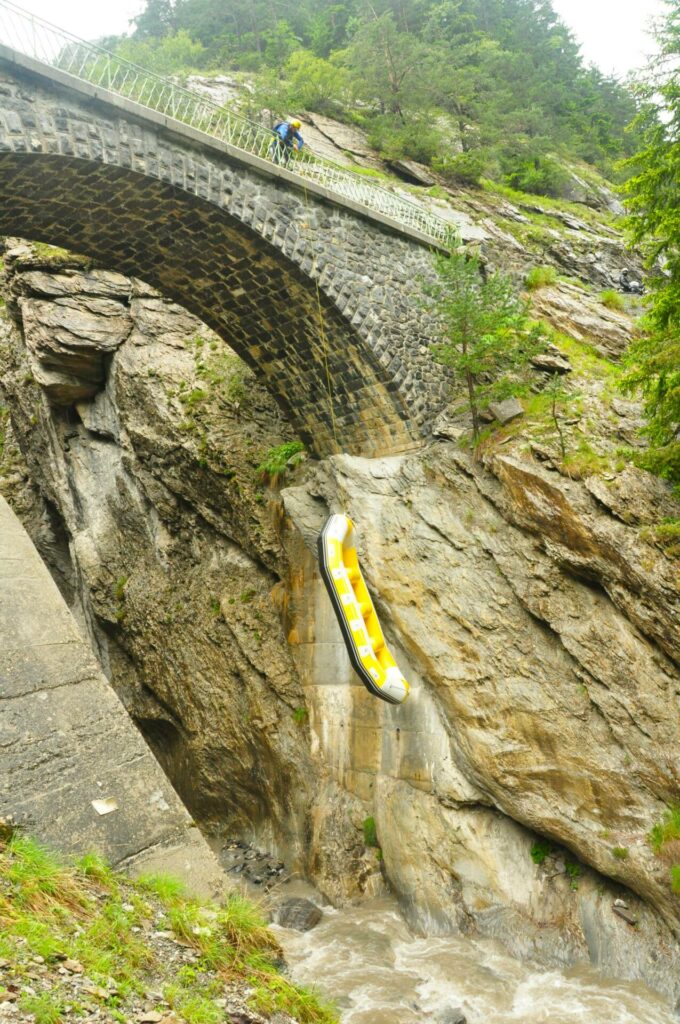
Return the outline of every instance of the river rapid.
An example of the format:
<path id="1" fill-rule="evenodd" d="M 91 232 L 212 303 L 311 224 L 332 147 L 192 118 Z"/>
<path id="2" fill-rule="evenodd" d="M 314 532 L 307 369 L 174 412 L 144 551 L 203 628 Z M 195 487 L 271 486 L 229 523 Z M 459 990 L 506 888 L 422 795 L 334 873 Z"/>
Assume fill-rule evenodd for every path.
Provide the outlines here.
<path id="1" fill-rule="evenodd" d="M 586 965 L 567 969 L 543 969 L 513 959 L 498 942 L 457 936 L 423 937 L 412 934 L 393 899 L 379 898 L 340 910 L 326 907 L 320 924 L 304 933 L 273 926 L 281 942 L 294 979 L 300 983 L 316 987 L 336 1001 L 341 1011 L 343 1024 L 433 1024 L 456 1021 L 456 1009 L 472 1024 L 679 1024 L 666 1002 L 643 984 L 620 982 L 603 976 Z"/>

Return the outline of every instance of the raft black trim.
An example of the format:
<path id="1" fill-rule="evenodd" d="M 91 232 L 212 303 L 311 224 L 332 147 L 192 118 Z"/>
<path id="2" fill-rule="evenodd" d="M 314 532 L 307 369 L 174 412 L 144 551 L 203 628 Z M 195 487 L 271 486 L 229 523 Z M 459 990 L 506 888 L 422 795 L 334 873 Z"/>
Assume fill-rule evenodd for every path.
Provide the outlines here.
<path id="1" fill-rule="evenodd" d="M 356 644 L 346 619 L 343 606 L 335 589 L 331 572 L 327 561 L 326 540 L 326 534 L 332 518 L 330 516 L 317 539 L 317 549 L 320 572 L 336 616 L 352 666 L 361 681 L 371 694 L 388 703 L 398 705 L 402 702 L 386 694 L 375 682 L 362 663 Z"/>

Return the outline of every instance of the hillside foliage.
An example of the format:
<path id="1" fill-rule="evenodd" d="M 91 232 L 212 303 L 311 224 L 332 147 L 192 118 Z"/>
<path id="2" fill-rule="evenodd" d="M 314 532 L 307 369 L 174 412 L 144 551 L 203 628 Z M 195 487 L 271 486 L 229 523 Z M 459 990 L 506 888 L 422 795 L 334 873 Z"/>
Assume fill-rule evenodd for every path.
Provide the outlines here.
<path id="1" fill-rule="evenodd" d="M 651 67 L 649 78 L 643 89 L 645 105 L 637 123 L 644 131 L 644 146 L 627 164 L 633 173 L 626 186 L 629 223 L 633 241 L 643 246 L 650 271 L 651 296 L 645 321 L 646 331 L 631 348 L 629 355 L 629 371 L 625 384 L 631 392 L 640 386 L 645 397 L 650 447 L 639 460 L 648 468 L 666 477 L 680 489 L 680 85 L 677 72 L 680 65 L 680 11 L 676 2 L 667 0 L 667 16 L 659 31 L 660 55 Z"/>
<path id="2" fill-rule="evenodd" d="M 470 182 L 489 175 L 522 190 L 547 195 L 559 194 L 563 176 L 558 157 L 563 153 L 610 173 L 615 160 L 636 151 L 636 133 L 624 132 L 636 113 L 635 97 L 621 83 L 584 64 L 575 40 L 547 0 L 276 0 L 147 0 L 130 37 L 113 41 L 123 56 L 163 73 L 192 69 L 245 71 L 255 75 L 255 101 L 277 114 L 310 110 L 354 121 L 368 130 L 371 142 L 389 158 L 408 157 L 430 164 L 452 181 Z"/>

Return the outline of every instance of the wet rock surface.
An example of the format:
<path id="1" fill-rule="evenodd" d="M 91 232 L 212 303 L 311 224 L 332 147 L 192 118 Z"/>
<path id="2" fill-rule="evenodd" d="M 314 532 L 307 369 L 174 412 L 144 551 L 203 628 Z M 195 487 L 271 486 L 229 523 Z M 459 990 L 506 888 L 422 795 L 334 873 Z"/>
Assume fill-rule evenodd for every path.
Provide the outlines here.
<path id="1" fill-rule="evenodd" d="M 293 897 L 282 901 L 277 908 L 275 915 L 276 922 L 282 927 L 304 932 L 314 928 L 319 922 L 323 915 L 321 909 L 310 900 L 298 897 Z"/>
<path id="2" fill-rule="evenodd" d="M 474 929 L 503 939 L 517 955 L 565 964 L 591 955 L 603 969 L 628 977 L 641 977 L 673 994 L 678 984 L 680 918 L 669 885 L 667 864 L 652 853 L 647 833 L 679 788 L 674 753 L 680 738 L 676 634 L 680 625 L 675 568 L 631 527 L 615 517 L 582 484 L 540 468 L 532 459 L 502 449 L 484 455 L 484 464 L 443 443 L 422 457 L 371 461 L 338 456 L 319 466 L 305 487 L 284 490 L 285 508 L 300 537 L 290 539 L 292 561 L 301 562 L 300 544 L 312 545 L 326 509 L 346 511 L 359 526 L 359 558 L 395 653 L 414 690 L 400 710 L 376 706 L 347 672 L 335 686 L 313 684 L 333 658 L 334 624 L 326 624 L 322 588 L 316 598 L 311 581 L 290 605 L 303 679 L 312 703 L 310 722 L 330 771 L 374 813 L 386 876 L 413 923 L 430 932 Z M 637 894 L 627 898 L 638 925 L 634 930 L 611 910 L 619 885 Z M 538 868 L 531 855 L 537 833 L 550 841 L 544 865 Z"/>
<path id="3" fill-rule="evenodd" d="M 20 326 L 2 348 L 3 389 L 12 404 L 12 436 L 23 451 L 10 497 L 23 512 L 34 542 L 49 564 L 110 680 L 189 807 L 199 819 L 244 825 L 280 817 L 279 841 L 299 855 L 297 815 L 303 815 L 310 788 L 296 773 L 307 759 L 304 731 L 293 718 L 303 700 L 271 595 L 281 554 L 257 467 L 269 449 L 292 437 L 273 402 L 240 360 L 204 325 L 139 282 L 82 268 L 83 261 L 14 245 L 10 307 Z M 92 298 L 120 308 L 128 336 L 111 351 L 105 313 L 88 343 L 106 369 L 106 379 L 91 381 L 96 397 L 72 394 L 69 408 L 53 402 L 49 386 L 40 382 L 43 335 L 70 359 L 71 340 L 48 332 L 50 304 L 43 297 L 50 291 L 90 310 Z"/>
<path id="4" fill-rule="evenodd" d="M 242 840 L 232 840 L 220 844 L 219 858 L 222 865 L 230 875 L 255 887 L 261 887 L 263 892 L 268 892 L 278 883 L 288 881 L 290 875 L 285 866 L 284 862 Z"/>

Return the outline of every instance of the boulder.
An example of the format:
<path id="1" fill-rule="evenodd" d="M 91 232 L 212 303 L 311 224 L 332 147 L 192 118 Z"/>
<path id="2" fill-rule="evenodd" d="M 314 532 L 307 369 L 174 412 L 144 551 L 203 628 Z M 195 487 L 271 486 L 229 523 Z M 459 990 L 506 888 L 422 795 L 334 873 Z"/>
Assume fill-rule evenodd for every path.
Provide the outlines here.
<path id="1" fill-rule="evenodd" d="M 466 1024 L 467 1020 L 466 1016 L 460 1007 L 453 1007 L 445 1010 L 438 1018 L 438 1024 Z"/>
<path id="2" fill-rule="evenodd" d="M 466 432 L 466 428 L 452 417 L 446 408 L 437 417 L 432 427 L 432 434 L 435 438 L 452 441 L 458 441 Z"/>
<path id="3" fill-rule="evenodd" d="M 428 187 L 432 186 L 436 183 L 434 178 L 425 165 L 409 160 L 395 160 L 389 162 L 388 166 L 397 174 L 404 179 L 409 182 Z"/>
<path id="4" fill-rule="evenodd" d="M 552 374 L 564 374 L 572 372 L 572 367 L 568 359 L 560 353 L 546 352 L 533 357 L 530 361 L 533 367 L 544 372 Z"/>
<path id="5" fill-rule="evenodd" d="M 310 900 L 300 897 L 293 897 L 282 902 L 276 913 L 276 922 L 282 927 L 294 929 L 298 931 L 308 931 L 317 925 L 323 916 L 321 909 Z"/>
<path id="6" fill-rule="evenodd" d="M 490 403 L 488 407 L 493 416 L 499 423 L 504 424 L 524 414 L 524 409 L 520 401 L 515 398 L 510 398 L 497 403 Z"/>
<path id="7" fill-rule="evenodd" d="M 659 522 L 662 517 L 675 517 L 678 513 L 678 503 L 673 497 L 670 486 L 662 479 L 634 466 L 629 466 L 612 481 L 606 481 L 600 476 L 589 477 L 585 482 L 585 486 L 597 501 L 606 508 L 619 520 L 630 525 L 650 525 Z"/>

